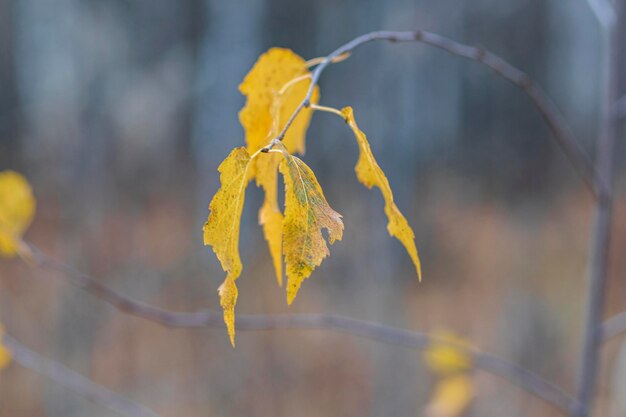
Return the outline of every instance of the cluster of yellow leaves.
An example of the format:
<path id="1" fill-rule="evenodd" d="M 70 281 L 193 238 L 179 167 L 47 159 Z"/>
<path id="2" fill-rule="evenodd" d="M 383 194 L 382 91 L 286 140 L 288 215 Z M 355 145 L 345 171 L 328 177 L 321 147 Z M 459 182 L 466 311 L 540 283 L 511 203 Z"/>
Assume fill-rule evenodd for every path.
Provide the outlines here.
<path id="1" fill-rule="evenodd" d="M 4 336 L 4 329 L 1 324 L 0 327 L 0 370 L 2 370 L 8 366 L 11 361 L 11 354 L 9 350 L 2 344 L 2 340 Z"/>
<path id="2" fill-rule="evenodd" d="M 281 131 L 296 108 L 304 98 L 310 86 L 310 73 L 304 59 L 290 50 L 282 48 L 272 48 L 260 56 L 258 60 L 239 86 L 240 91 L 247 99 L 244 107 L 238 115 L 245 132 L 248 152 L 252 155 L 265 145 Z M 251 172 L 258 186 L 264 188 L 265 198 L 259 213 L 259 223 L 263 226 L 264 236 L 268 243 L 274 266 L 278 283 L 282 286 L 282 226 L 283 216 L 279 207 L 277 191 L 277 170 L 281 159 L 280 155 L 271 154 L 257 159 L 252 163 Z M 305 136 L 313 111 L 309 108 L 305 108 L 297 116 L 286 133 L 282 142 L 289 153 L 305 153 Z M 315 103 L 319 100 L 319 90 L 316 85 L 310 102 Z"/>
<path id="3" fill-rule="evenodd" d="M 310 89 L 311 75 L 305 60 L 288 49 L 273 48 L 261 55 L 242 83 L 239 88 L 247 100 L 239 115 L 246 137 L 246 148 L 236 148 L 219 166 L 221 187 L 210 203 L 210 214 L 204 226 L 204 243 L 212 247 L 227 275 L 219 289 L 220 301 L 231 342 L 234 346 L 235 322 L 234 311 L 238 294 L 235 282 L 243 270 L 238 250 L 240 220 L 248 183 L 253 180 L 264 190 L 265 198 L 259 213 L 259 220 L 269 247 L 278 283 L 282 285 L 284 260 L 286 267 L 288 304 L 292 303 L 302 283 L 330 252 L 321 229 L 327 229 L 330 244 L 342 238 L 343 226 L 340 215 L 329 206 L 313 172 L 305 163 L 293 155 L 305 151 L 305 136 L 313 111 L 319 99 L 318 86 L 314 87 L 310 101 L 312 106 L 303 108 L 292 121 L 281 142 L 269 152 L 260 151 L 282 132 Z M 366 137 L 356 124 L 352 109 L 347 107 L 340 111 L 334 109 L 330 111 L 341 115 L 354 132 L 360 151 L 360 156 L 355 169 L 359 181 L 369 188 L 378 187 L 383 195 L 388 223 L 388 232 L 404 245 L 415 266 L 417 274 L 421 281 L 421 268 L 413 232 L 406 219 L 395 204 L 389 182 L 374 157 Z M 285 186 L 285 209 L 283 214 L 278 202 L 278 172 L 283 175 Z"/>
<path id="4" fill-rule="evenodd" d="M 30 184 L 21 174 L 8 170 L 0 172 L 0 256 L 12 257 L 19 251 L 20 243 L 23 234 L 31 223 L 35 212 L 35 199 Z"/>
<path id="5" fill-rule="evenodd" d="M 253 179 L 266 192 L 259 216 L 275 267 L 278 283 L 282 284 L 283 254 L 287 265 L 288 285 L 287 293 L 288 303 L 292 302 L 301 284 L 329 253 L 320 229 L 328 228 L 331 242 L 341 239 L 343 228 L 340 215 L 330 208 L 312 171 L 299 159 L 291 154 L 305 151 L 304 137 L 311 115 L 311 109 L 303 109 L 294 120 L 277 150 L 266 153 L 259 153 L 283 128 L 296 108 L 304 98 L 310 85 L 310 75 L 304 59 L 287 49 L 273 48 L 261 56 L 240 86 L 240 90 L 247 98 L 246 104 L 240 113 L 240 120 L 246 132 L 246 148 L 236 148 L 219 166 L 221 187 L 210 203 L 210 213 L 203 229 L 205 245 L 211 245 L 227 275 L 219 289 L 220 301 L 231 342 L 234 346 L 235 324 L 234 311 L 238 294 L 235 281 L 243 271 L 238 249 L 240 219 L 245 197 L 246 186 Z M 285 180 L 286 206 L 284 217 L 279 207 L 277 187 L 279 166 Z M 319 94 L 316 86 L 311 101 L 317 102 Z"/>
<path id="6" fill-rule="evenodd" d="M 458 417 L 463 413 L 472 401 L 474 394 L 474 390 L 470 374 L 473 365 L 471 356 L 469 352 L 471 348 L 468 342 L 448 332 L 434 333 L 431 345 L 424 351 L 423 355 L 425 362 L 431 371 L 437 376 L 438 380 L 425 413 L 427 417 Z"/>

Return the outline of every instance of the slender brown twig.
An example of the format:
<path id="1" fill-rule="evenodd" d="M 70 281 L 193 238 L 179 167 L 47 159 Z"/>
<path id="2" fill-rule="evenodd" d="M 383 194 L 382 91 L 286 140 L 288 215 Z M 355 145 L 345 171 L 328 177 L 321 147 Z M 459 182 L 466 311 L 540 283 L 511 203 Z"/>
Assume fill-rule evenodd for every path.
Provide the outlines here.
<path id="1" fill-rule="evenodd" d="M 615 173 L 615 159 L 614 150 L 619 128 L 618 120 L 614 116 L 614 107 L 619 97 L 620 69 L 620 61 L 619 57 L 621 48 L 620 26 L 618 21 L 613 21 L 609 24 L 605 24 L 602 29 L 604 50 L 602 104 L 595 165 L 596 169 L 596 183 L 603 183 L 596 201 L 594 220 L 590 245 L 590 256 L 588 278 L 588 289 L 585 326 L 583 336 L 583 344 L 579 368 L 577 391 L 578 408 L 572 411 L 574 417 L 586 417 L 590 414 L 594 396 L 599 365 L 599 351 L 603 333 L 602 320 L 605 303 L 605 291 L 612 224 L 613 196 L 613 185 Z M 626 0 L 619 0 L 615 3 L 617 20 L 622 17 L 621 8 Z"/>
<path id="2" fill-rule="evenodd" d="M 236 319 L 236 327 L 238 331 L 293 329 L 316 329 L 348 334 L 377 341 L 382 343 L 420 350 L 427 348 L 434 338 L 425 333 L 406 330 L 338 315 L 326 314 L 247 315 L 239 314 Z M 146 304 L 114 291 L 93 278 L 51 258 L 32 244 L 24 242 L 23 249 L 28 251 L 27 257 L 39 268 L 60 273 L 74 285 L 108 303 L 122 312 L 154 322 L 167 327 L 210 327 L 225 328 L 222 313 L 209 311 L 189 312 L 174 312 Z M 497 356 L 477 350 L 470 350 L 476 368 L 503 378 L 545 401 L 565 414 L 575 405 L 575 400 L 557 386 L 538 375 Z"/>
<path id="3" fill-rule="evenodd" d="M 387 31 L 376 31 L 358 37 L 340 47 L 325 57 L 313 71 L 312 78 L 308 91 L 301 103 L 297 106 L 281 131 L 264 150 L 266 151 L 272 148 L 276 142 L 282 140 L 294 120 L 303 109 L 310 106 L 313 92 L 323 71 L 338 57 L 350 52 L 358 46 L 377 40 L 383 40 L 393 42 L 419 42 L 445 51 L 451 54 L 481 63 L 492 70 L 497 74 L 523 90 L 538 110 L 548 125 L 557 143 L 582 179 L 590 188 L 594 195 L 598 195 L 604 184 L 595 182 L 597 178 L 593 164 L 585 151 L 574 136 L 565 120 L 552 101 L 542 89 L 525 73 L 494 54 L 482 48 L 474 47 L 463 44 L 433 33 L 418 30 L 405 32 Z"/>
<path id="4" fill-rule="evenodd" d="M 4 332 L 0 342 L 11 352 L 12 360 L 24 367 L 34 371 L 49 378 L 58 384 L 101 406 L 105 407 L 121 415 L 129 417 L 159 417 L 159 415 L 149 409 L 126 398 L 100 385 L 78 373 L 55 361 L 44 357 L 28 348 Z"/>

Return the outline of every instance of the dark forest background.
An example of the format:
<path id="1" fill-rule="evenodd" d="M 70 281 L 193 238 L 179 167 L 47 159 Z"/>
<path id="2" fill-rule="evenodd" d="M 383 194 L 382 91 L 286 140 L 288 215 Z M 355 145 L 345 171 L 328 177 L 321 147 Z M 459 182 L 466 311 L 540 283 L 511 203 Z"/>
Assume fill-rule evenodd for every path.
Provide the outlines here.
<path id="1" fill-rule="evenodd" d="M 484 46 L 530 74 L 552 97 L 589 153 L 594 153 L 602 54 L 598 24 L 584 0 L 220 0 L 0 0 L 0 169 L 18 169 L 30 179 L 38 199 L 38 215 L 27 237 L 53 255 L 133 297 L 174 310 L 220 309 L 216 290 L 224 275 L 213 253 L 202 245 L 201 229 L 209 200 L 218 187 L 217 166 L 233 147 L 243 145 L 244 137 L 237 115 L 245 100 L 236 88 L 258 56 L 271 46 L 289 47 L 306 58 L 324 55 L 356 36 L 374 30 L 430 30 L 468 44 Z M 403 247 L 387 235 L 382 198 L 360 186 L 352 173 L 358 153 L 351 131 L 336 117 L 316 113 L 309 130 L 305 161 L 314 169 L 331 205 L 345 217 L 345 240 L 332 247 L 331 256 L 305 284 L 293 307 L 287 308 L 283 291 L 276 286 L 269 255 L 255 219 L 262 193 L 251 186 L 243 217 L 241 245 L 243 262 L 238 313 L 332 312 L 420 331 L 451 330 L 572 390 L 581 337 L 591 197 L 557 147 L 541 117 L 523 93 L 479 65 L 418 44 L 375 43 L 359 48 L 349 60 L 331 67 L 321 76 L 321 104 L 337 107 L 351 105 L 391 183 L 398 204 L 414 229 L 424 268 L 424 281 L 419 285 Z M 120 314 L 91 297 L 17 261 L 0 262 L 0 321 L 28 346 L 168 416 L 421 416 L 434 381 L 415 352 L 335 334 L 305 331 L 239 332 L 235 351 L 221 329 L 170 330 Z M 110 413 L 15 365 L 0 375 L 0 416 L 106 416 Z M 554 411 L 499 379 L 479 373 L 475 377 L 477 397 L 467 416 L 549 416 Z M 612 313 L 626 308 L 626 226 L 625 169 L 620 167 L 608 303 Z M 598 416 L 625 415 L 626 356 L 614 342 L 602 352 L 609 360 L 600 383 Z"/>

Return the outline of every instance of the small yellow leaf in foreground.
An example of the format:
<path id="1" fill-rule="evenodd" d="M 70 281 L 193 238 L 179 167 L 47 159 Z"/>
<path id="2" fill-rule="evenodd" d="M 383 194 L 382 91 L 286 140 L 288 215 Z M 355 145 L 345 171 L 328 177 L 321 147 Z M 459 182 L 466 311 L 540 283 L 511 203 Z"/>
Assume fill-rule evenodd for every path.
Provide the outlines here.
<path id="1" fill-rule="evenodd" d="M 0 327 L 0 370 L 2 370 L 8 366 L 8 365 L 11 361 L 11 355 L 10 351 L 6 348 L 2 342 L 2 341 L 4 334 L 4 330 L 1 324 Z"/>
<path id="2" fill-rule="evenodd" d="M 414 233 L 407 221 L 394 202 L 392 191 L 387 178 L 375 159 L 372 152 L 366 136 L 357 126 L 351 107 L 345 107 L 341 111 L 345 120 L 353 131 L 356 137 L 360 151 L 359 159 L 355 168 L 358 180 L 368 188 L 375 186 L 379 188 L 385 201 L 385 212 L 389 222 L 387 227 L 390 235 L 396 237 L 405 247 L 415 266 L 418 277 L 421 281 L 421 265 L 414 239 L 415 237 Z"/>
<path id="3" fill-rule="evenodd" d="M 224 318 L 232 344 L 234 345 L 235 330 L 234 325 L 234 310 L 237 299 L 237 290 L 235 282 L 242 270 L 242 265 L 239 253 L 239 241 L 240 221 L 245 198 L 245 189 L 250 180 L 248 169 L 250 162 L 250 156 L 245 148 L 241 147 L 233 150 L 230 154 L 219 166 L 221 186 L 209 205 L 210 213 L 203 229 L 205 245 L 211 245 L 221 264 L 227 276 L 219 290 L 220 303 L 224 311 Z"/>
<path id="4" fill-rule="evenodd" d="M 241 93 L 246 96 L 246 104 L 238 115 L 246 134 L 247 151 L 252 154 L 264 146 L 281 131 L 296 108 L 304 98 L 310 86 L 310 80 L 305 77 L 310 74 L 304 59 L 289 49 L 273 48 L 262 54 L 239 87 Z M 265 158 L 260 158 L 252 162 L 250 170 L 252 177 L 256 178 L 256 184 L 264 189 L 265 199 L 259 213 L 259 221 L 263 228 L 265 238 L 269 246 L 274 265 L 278 283 L 282 286 L 282 237 L 281 233 L 283 217 L 278 205 L 277 192 L 277 173 L 280 156 L 274 155 Z M 313 111 L 309 108 L 303 108 L 286 133 L 283 142 L 289 153 L 299 152 L 303 154 L 305 147 L 305 136 Z M 316 85 L 311 98 L 311 103 L 317 103 L 319 99 L 319 90 Z"/>
<path id="5" fill-rule="evenodd" d="M 431 345 L 424 351 L 423 356 L 426 363 L 431 371 L 439 375 L 448 375 L 467 371 L 473 367 L 471 355 L 468 351 L 471 345 L 463 339 L 449 332 L 442 332 L 433 334 Z"/>
<path id="6" fill-rule="evenodd" d="M 0 255 L 10 257 L 15 255 L 19 246 L 19 241 L 26 230 L 31 223 L 35 212 L 35 208 L 36 202 L 31 187 L 26 179 L 21 174 L 8 170 L 0 172 Z"/>
<path id="7" fill-rule="evenodd" d="M 289 154 L 285 148 L 281 146 L 281 150 L 285 158 L 280 165 L 280 171 L 284 177 L 285 187 L 285 216 L 283 224 L 283 251 L 285 258 L 288 281 L 287 288 L 287 298 L 288 304 L 292 303 L 302 283 L 323 260 L 330 253 L 322 233 L 322 228 L 327 229 L 331 245 L 337 240 L 341 240 L 343 232 L 343 225 L 340 215 L 329 206 L 325 198 L 321 187 L 311 169 L 302 161 L 298 158 Z"/>
<path id="8" fill-rule="evenodd" d="M 460 374 L 453 376 L 444 378 L 438 382 L 431 400 L 426 408 L 426 417 L 458 417 L 463 413 L 472 400 L 474 393 L 473 385 L 469 375 L 465 374 Z"/>

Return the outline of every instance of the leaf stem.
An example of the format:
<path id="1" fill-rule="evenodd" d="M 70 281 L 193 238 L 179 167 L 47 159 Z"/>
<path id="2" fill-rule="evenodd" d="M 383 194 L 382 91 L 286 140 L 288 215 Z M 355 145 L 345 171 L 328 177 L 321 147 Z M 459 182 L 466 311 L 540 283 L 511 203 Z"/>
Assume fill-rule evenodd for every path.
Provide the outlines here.
<path id="1" fill-rule="evenodd" d="M 309 107 L 314 110 L 326 112 L 338 115 L 340 117 L 345 121 L 345 117 L 344 117 L 342 112 L 339 110 L 335 108 L 326 106 L 319 105 L 312 103 Z"/>
<path id="2" fill-rule="evenodd" d="M 305 62 L 305 66 L 308 68 L 318 65 L 323 62 L 326 57 L 318 57 L 309 60 Z M 343 54 L 334 58 L 333 57 L 332 63 L 338 63 L 343 61 L 349 58 L 351 54 L 351 53 L 347 52 Z"/>

